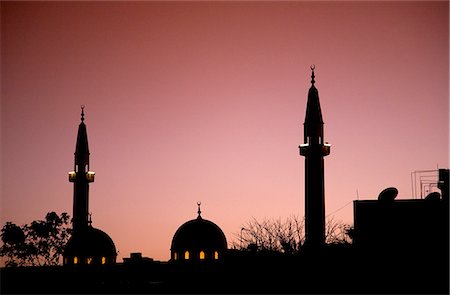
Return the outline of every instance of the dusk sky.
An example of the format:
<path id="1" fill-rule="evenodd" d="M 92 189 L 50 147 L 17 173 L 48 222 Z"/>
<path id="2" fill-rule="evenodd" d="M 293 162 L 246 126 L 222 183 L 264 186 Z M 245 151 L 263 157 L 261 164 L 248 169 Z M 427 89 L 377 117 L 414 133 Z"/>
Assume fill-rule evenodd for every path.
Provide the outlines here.
<path id="1" fill-rule="evenodd" d="M 68 182 L 68 172 L 73 169 L 76 138 L 80 115 L 80 106 L 84 105 L 90 152 L 90 169 L 96 172 L 96 180 L 90 187 L 90 209 L 93 225 L 111 235 L 119 252 L 117 262 L 135 252 L 162 261 L 170 259 L 170 246 L 173 235 L 180 225 L 197 216 L 197 202 L 201 201 L 202 216 L 222 227 L 230 246 L 248 220 L 304 216 L 304 158 L 299 155 L 298 146 L 303 140 L 303 125 L 312 64 L 316 65 L 316 78 L 325 126 L 325 140 L 331 144 L 331 154 L 325 158 L 325 193 L 326 215 L 349 224 L 353 223 L 353 199 L 375 199 L 384 188 L 394 186 L 399 190 L 398 199 L 412 198 L 411 171 L 449 168 L 449 3 L 445 1 L 321 2 L 144 2 L 7 2 L 1 1 L 1 223 L 8 221 L 21 225 L 44 217 L 47 212 L 67 212 L 72 216 L 73 184 Z"/>

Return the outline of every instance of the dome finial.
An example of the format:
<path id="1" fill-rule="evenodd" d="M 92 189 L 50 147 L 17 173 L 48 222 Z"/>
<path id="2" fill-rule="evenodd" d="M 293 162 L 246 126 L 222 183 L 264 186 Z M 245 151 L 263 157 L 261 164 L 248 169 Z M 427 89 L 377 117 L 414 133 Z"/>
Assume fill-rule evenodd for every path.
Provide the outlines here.
<path id="1" fill-rule="evenodd" d="M 84 122 L 84 111 L 85 105 L 81 105 L 81 121 Z"/>
<path id="2" fill-rule="evenodd" d="M 201 201 L 197 202 L 198 208 L 198 212 L 197 210 L 198 216 L 197 218 L 201 218 L 201 212 L 200 208 L 201 202 L 199 202 Z"/>
<path id="3" fill-rule="evenodd" d="M 315 78 L 314 72 L 315 66 L 313 63 L 310 67 L 312 71 L 312 76 L 311 74 L 312 81 L 311 79 L 311 83 L 314 87 L 315 82 L 314 78 Z"/>

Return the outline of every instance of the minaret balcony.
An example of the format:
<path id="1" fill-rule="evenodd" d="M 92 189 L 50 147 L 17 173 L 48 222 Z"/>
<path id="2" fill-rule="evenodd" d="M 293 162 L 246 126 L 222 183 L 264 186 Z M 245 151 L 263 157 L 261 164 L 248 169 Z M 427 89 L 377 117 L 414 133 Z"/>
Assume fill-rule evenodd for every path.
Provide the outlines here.
<path id="1" fill-rule="evenodd" d="M 302 143 L 299 147 L 300 151 L 300 155 L 304 156 L 307 155 L 307 154 L 309 150 L 310 145 L 307 143 L 303 144 Z"/>
<path id="2" fill-rule="evenodd" d="M 311 145 L 307 143 L 303 144 L 302 143 L 299 147 L 300 151 L 300 155 L 305 156 L 309 155 L 309 154 L 313 153 L 317 154 L 318 153 L 323 155 L 321 156 L 326 156 L 330 154 L 331 145 L 327 143 L 323 144 L 313 144 Z"/>
<path id="3" fill-rule="evenodd" d="M 91 171 L 88 171 L 86 174 L 86 178 L 88 182 L 94 182 L 95 172 Z"/>
<path id="4" fill-rule="evenodd" d="M 91 171 L 89 171 L 85 174 L 86 176 L 87 183 L 88 182 L 94 182 L 95 176 L 95 172 Z M 69 171 L 69 182 L 76 182 L 77 177 L 77 173 L 75 171 L 71 171 L 70 173 Z"/>
<path id="5" fill-rule="evenodd" d="M 76 180 L 76 175 L 77 175 L 75 171 L 72 171 L 68 173 L 69 177 L 69 182 L 75 182 Z"/>
<path id="6" fill-rule="evenodd" d="M 329 143 L 325 143 L 324 145 L 323 143 L 322 150 L 323 156 L 326 156 L 330 154 L 331 145 Z"/>

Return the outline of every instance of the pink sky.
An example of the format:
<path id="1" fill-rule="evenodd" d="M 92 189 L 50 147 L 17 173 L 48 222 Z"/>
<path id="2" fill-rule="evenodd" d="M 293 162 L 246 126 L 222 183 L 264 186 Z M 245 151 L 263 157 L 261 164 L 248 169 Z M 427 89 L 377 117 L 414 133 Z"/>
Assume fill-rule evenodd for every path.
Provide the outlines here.
<path id="1" fill-rule="evenodd" d="M 326 213 L 349 224 L 353 224 L 352 203 L 358 190 L 360 199 L 376 199 L 380 191 L 389 186 L 397 186 L 400 198 L 412 198 L 411 171 L 449 167 L 449 6 L 448 2 L 83 2 L 1 2 L 1 223 L 8 221 L 21 225 L 43 217 L 50 211 L 72 213 L 72 186 L 66 173 L 73 168 L 77 128 L 80 121 L 80 105 L 84 104 L 91 157 L 91 170 L 96 171 L 96 180 L 90 187 L 90 209 L 94 225 L 111 235 L 119 252 L 118 261 L 135 251 L 158 260 L 169 260 L 172 236 L 182 223 L 196 217 L 197 201 L 202 201 L 202 216 L 221 226 L 230 244 L 249 219 L 278 218 L 304 214 L 304 158 L 299 155 L 298 146 L 302 142 L 307 93 L 310 86 L 310 64 L 316 64 L 316 77 L 325 125 L 325 138 L 332 146 L 331 155 L 325 159 L 325 185 Z"/>

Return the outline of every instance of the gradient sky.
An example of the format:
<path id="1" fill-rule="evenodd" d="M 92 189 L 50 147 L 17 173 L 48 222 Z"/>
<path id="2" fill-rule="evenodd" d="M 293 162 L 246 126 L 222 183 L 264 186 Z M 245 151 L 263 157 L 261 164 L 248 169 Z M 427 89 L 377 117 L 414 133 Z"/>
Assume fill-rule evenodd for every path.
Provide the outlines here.
<path id="1" fill-rule="evenodd" d="M 326 214 L 349 224 L 353 224 L 352 203 L 359 192 L 359 199 L 376 199 L 380 191 L 389 186 L 397 186 L 400 198 L 412 198 L 411 171 L 449 168 L 449 5 L 447 1 L 431 2 L 74 2 L 7 2 L 1 1 L 1 222 L 11 221 L 19 225 L 43 218 L 48 211 L 72 213 L 73 189 L 66 173 L 73 169 L 77 129 L 80 122 L 80 105 L 84 104 L 91 157 L 91 170 L 96 171 L 96 180 L 90 187 L 90 209 L 94 225 L 111 235 L 119 252 L 118 261 L 135 251 L 158 260 L 169 260 L 172 236 L 182 223 L 196 217 L 197 201 L 202 201 L 202 216 L 221 226 L 230 244 L 249 219 L 280 218 L 304 214 L 304 158 L 299 155 L 298 146 L 303 141 L 303 125 L 312 64 L 316 64 L 316 77 L 325 125 L 325 140 L 332 144 L 331 155 L 325 158 L 325 184 Z"/>

